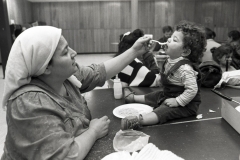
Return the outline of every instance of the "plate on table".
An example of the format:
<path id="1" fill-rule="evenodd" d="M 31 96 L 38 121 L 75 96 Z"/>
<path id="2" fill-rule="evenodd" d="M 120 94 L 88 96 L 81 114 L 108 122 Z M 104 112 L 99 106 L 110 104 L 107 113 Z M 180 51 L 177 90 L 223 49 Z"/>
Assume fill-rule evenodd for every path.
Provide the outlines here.
<path id="1" fill-rule="evenodd" d="M 116 107 L 113 111 L 113 113 L 116 117 L 121 118 L 125 118 L 127 116 L 136 116 L 140 114 L 144 114 L 142 115 L 149 113 L 153 111 L 153 108 L 147 105 L 143 104 L 136 103 L 132 103 L 130 104 L 126 104 Z"/>

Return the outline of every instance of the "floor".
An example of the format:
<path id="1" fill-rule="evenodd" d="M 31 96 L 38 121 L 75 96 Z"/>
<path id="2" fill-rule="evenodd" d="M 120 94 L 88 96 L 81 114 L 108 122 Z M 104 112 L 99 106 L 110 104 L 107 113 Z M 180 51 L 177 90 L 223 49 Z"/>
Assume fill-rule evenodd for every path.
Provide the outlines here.
<path id="1" fill-rule="evenodd" d="M 78 64 L 87 66 L 93 63 L 97 63 L 97 64 L 105 61 L 112 58 L 115 55 L 113 54 L 78 54 L 76 57 L 76 62 L 77 60 Z M 2 110 L 1 106 L 0 109 L 0 145 L 0 158 L 3 152 L 3 149 L 5 140 L 6 132 L 7 134 L 6 116 L 6 112 Z M 3 89 L 4 84 L 3 73 L 2 66 L 0 64 L 0 107 L 2 103 Z M 94 89 L 97 89 L 108 88 L 107 83 L 104 83 L 106 84 L 102 87 L 98 87 Z"/>

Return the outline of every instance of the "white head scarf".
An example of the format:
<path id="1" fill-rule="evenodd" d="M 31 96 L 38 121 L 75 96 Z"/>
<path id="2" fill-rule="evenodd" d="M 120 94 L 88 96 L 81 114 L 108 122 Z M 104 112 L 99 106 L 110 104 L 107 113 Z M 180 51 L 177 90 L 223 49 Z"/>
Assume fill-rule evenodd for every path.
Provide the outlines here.
<path id="1" fill-rule="evenodd" d="M 33 27 L 28 29 L 21 33 L 15 41 L 11 49 L 6 66 L 5 79 L 3 98 L 2 104 L 3 108 L 6 106 L 8 100 L 14 91 L 15 91 L 22 86 L 26 84 L 30 83 L 32 77 L 38 76 L 44 73 L 45 70 L 55 51 L 61 36 L 62 30 L 54 27 L 48 26 L 39 26 Z"/>

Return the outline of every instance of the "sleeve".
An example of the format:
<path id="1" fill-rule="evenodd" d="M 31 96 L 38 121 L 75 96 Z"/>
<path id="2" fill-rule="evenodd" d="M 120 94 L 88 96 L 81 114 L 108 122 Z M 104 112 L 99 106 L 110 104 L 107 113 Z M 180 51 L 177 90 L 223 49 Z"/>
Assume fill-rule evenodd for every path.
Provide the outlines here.
<path id="1" fill-rule="evenodd" d="M 80 89 L 82 93 L 85 92 L 89 91 L 93 89 L 98 86 L 103 86 L 105 84 L 106 78 L 106 71 L 103 63 L 97 65 L 95 64 L 93 64 L 89 66 L 78 66 L 79 69 L 78 70 L 74 75 L 78 78 L 77 79 L 81 81 L 82 85 L 82 87 Z"/>
<path id="2" fill-rule="evenodd" d="M 63 115 L 62 109 L 55 104 L 48 96 L 43 93 L 37 92 L 28 92 L 21 95 L 15 99 L 9 102 L 9 106 L 7 111 L 8 127 L 8 140 L 13 143 L 14 149 L 16 149 L 21 155 L 27 159 L 37 160 L 48 159 L 77 159 L 79 147 L 74 140 L 75 137 L 72 134 L 68 129 L 67 125 L 64 124 Z"/>
<path id="3" fill-rule="evenodd" d="M 150 71 L 156 74 L 160 73 L 159 72 L 159 69 L 157 65 L 152 52 L 147 52 L 147 53 L 143 55 L 143 64 L 150 70 L 152 70 Z"/>
<path id="4" fill-rule="evenodd" d="M 196 95 L 198 90 L 197 81 L 197 72 L 194 71 L 192 67 L 186 64 L 180 67 L 180 71 L 181 79 L 185 89 L 183 93 L 177 97 L 176 96 L 176 101 L 182 106 L 184 106 L 188 104 Z"/>

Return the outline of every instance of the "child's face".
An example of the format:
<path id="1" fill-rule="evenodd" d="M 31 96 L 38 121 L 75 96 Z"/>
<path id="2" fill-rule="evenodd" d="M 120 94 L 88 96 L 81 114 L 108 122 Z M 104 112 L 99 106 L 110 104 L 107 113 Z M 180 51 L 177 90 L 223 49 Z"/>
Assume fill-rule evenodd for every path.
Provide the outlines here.
<path id="1" fill-rule="evenodd" d="M 165 50 L 166 54 L 170 56 L 169 57 L 172 59 L 175 59 L 181 57 L 181 53 L 182 54 L 184 50 L 183 49 L 183 40 L 184 36 L 182 32 L 180 31 L 176 31 L 172 34 L 171 38 L 169 38 L 167 42 L 167 46 Z"/>
<path id="2" fill-rule="evenodd" d="M 219 61 L 222 66 L 226 66 L 227 62 L 227 59 L 229 63 L 228 64 L 229 66 L 232 59 L 232 57 L 231 59 L 232 54 L 229 54 L 227 55 L 222 55 L 224 56 L 220 59 L 219 60 Z"/>
<path id="3" fill-rule="evenodd" d="M 165 32 L 164 35 L 166 38 L 170 38 L 172 34 L 172 31 L 167 31 L 169 32 Z"/>
<path id="4" fill-rule="evenodd" d="M 228 37 L 227 40 L 228 43 L 232 42 L 232 37 Z"/>

